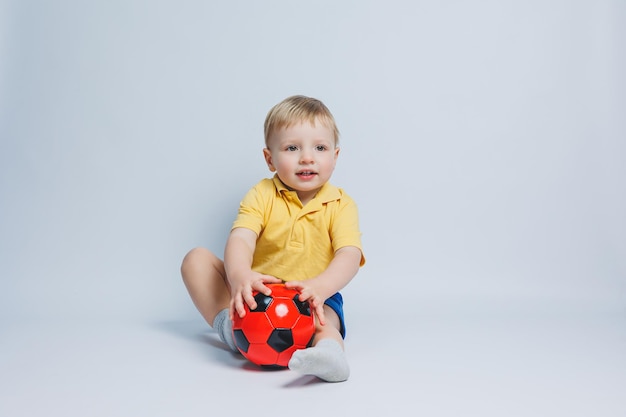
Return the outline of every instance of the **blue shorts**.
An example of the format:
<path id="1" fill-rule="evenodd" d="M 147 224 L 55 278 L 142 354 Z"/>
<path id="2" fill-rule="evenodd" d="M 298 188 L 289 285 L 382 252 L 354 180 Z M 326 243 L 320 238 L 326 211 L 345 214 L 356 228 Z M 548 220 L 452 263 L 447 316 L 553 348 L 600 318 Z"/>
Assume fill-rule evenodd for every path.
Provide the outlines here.
<path id="1" fill-rule="evenodd" d="M 332 296 L 325 301 L 325 305 L 327 305 L 335 311 L 340 321 L 340 331 L 342 338 L 345 338 L 345 332 L 346 334 L 345 326 L 345 322 L 343 308 L 343 299 L 341 294 L 338 292 Z"/>

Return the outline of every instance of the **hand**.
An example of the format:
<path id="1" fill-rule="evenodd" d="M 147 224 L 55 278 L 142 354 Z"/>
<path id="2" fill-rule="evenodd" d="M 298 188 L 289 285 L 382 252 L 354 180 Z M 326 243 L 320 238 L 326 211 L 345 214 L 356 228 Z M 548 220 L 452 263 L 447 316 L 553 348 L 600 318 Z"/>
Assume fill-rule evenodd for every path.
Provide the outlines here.
<path id="1" fill-rule="evenodd" d="M 326 324 L 324 312 L 324 304 L 327 298 L 324 292 L 315 278 L 303 281 L 290 281 L 285 283 L 286 288 L 294 289 L 300 292 L 299 301 L 308 301 L 311 307 L 318 318 L 319 322 L 322 326 Z"/>
<path id="2" fill-rule="evenodd" d="M 243 275 L 235 277 L 229 277 L 231 289 L 231 298 L 229 308 L 229 316 L 232 321 L 236 312 L 241 318 L 245 316 L 246 312 L 244 305 L 244 301 L 252 311 L 257 305 L 252 292 L 257 291 L 268 296 L 271 294 L 271 289 L 264 284 L 270 283 L 282 283 L 281 279 L 268 275 L 264 275 L 250 270 L 250 271 Z"/>

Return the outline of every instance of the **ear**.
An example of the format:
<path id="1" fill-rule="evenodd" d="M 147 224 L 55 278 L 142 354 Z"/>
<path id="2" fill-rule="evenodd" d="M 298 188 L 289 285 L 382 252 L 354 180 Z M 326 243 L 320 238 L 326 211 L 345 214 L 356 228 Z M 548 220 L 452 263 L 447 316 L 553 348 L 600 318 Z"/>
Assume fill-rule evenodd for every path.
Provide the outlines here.
<path id="1" fill-rule="evenodd" d="M 340 152 L 340 148 L 338 147 L 337 146 L 334 150 L 334 161 L 336 162 L 337 159 Z"/>
<path id="2" fill-rule="evenodd" d="M 264 158 L 267 164 L 270 171 L 270 172 L 274 172 L 277 170 L 276 169 L 273 164 L 272 161 L 271 151 L 267 148 L 264 148 L 263 151 Z"/>

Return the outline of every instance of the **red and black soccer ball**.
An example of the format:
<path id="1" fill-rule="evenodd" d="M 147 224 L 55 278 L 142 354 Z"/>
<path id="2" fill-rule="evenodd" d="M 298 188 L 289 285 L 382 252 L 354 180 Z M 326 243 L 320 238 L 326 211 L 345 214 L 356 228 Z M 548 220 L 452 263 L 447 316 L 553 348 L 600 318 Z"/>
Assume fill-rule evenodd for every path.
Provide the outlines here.
<path id="1" fill-rule="evenodd" d="M 252 311 L 244 302 L 246 313 L 243 319 L 236 314 L 233 323 L 233 336 L 236 346 L 245 358 L 257 365 L 270 368 L 282 368 L 287 367 L 289 360 L 296 350 L 310 347 L 314 335 L 315 327 L 314 317 L 308 301 L 303 302 L 299 300 L 299 292 L 295 290 L 286 288 L 283 284 L 266 284 L 272 291 L 270 297 L 255 291 L 253 295 L 258 306 Z"/>

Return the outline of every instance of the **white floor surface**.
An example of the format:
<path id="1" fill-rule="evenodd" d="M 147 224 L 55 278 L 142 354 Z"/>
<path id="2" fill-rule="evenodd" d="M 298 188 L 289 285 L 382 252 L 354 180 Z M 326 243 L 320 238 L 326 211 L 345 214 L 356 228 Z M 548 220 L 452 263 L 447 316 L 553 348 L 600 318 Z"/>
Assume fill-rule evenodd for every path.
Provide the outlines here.
<path id="1" fill-rule="evenodd" d="M 626 317 L 612 314 L 544 315 L 504 314 L 494 312 L 477 314 L 419 314 L 377 318 L 355 315 L 349 319 L 346 345 L 352 373 L 348 382 L 331 384 L 285 370 L 275 371 L 260 370 L 225 350 L 214 332 L 201 321 L 139 323 L 95 322 L 16 322 L 2 326 L 0 336 L 0 417 L 41 416 L 151 416 L 317 416 L 321 415 L 370 416 L 566 416 L 626 417 Z"/>

